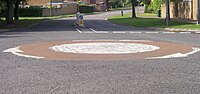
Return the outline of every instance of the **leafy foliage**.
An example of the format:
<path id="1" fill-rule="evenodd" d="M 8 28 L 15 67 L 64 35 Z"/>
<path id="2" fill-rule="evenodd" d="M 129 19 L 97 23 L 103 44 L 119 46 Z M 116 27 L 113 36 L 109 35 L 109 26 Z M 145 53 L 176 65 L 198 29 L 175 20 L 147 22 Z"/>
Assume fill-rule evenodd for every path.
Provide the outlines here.
<path id="1" fill-rule="evenodd" d="M 147 5 L 146 10 L 147 8 L 146 12 L 154 13 L 158 13 L 156 12 L 161 9 L 161 7 L 162 1 L 160 0 L 154 0 L 149 4 L 151 5 Z"/>
<path id="2" fill-rule="evenodd" d="M 0 16 L 4 16 L 3 15 L 5 16 L 6 7 L 6 3 L 2 1 L 0 1 Z"/>

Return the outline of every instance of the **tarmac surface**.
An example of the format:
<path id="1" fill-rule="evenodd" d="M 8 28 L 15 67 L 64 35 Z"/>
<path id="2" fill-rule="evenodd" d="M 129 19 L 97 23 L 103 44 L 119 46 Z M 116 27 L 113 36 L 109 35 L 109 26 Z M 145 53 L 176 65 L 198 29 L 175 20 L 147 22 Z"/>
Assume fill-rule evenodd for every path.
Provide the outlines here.
<path id="1" fill-rule="evenodd" d="M 23 45 L 61 41 L 69 41 L 88 40 L 92 41 L 105 40 L 142 40 L 178 44 L 200 48 L 200 33 L 171 33 L 169 32 L 165 33 L 159 30 L 140 30 L 114 24 L 104 21 L 109 16 L 121 13 L 118 11 L 115 12 L 111 12 L 85 16 L 86 24 L 85 24 L 88 28 L 81 29 L 73 26 L 75 18 L 59 19 L 42 23 L 30 28 L 26 29 L 13 30 L 8 32 L 0 33 L 0 93 L 3 94 L 196 94 L 200 93 L 200 53 L 198 52 L 189 55 L 185 57 L 169 58 L 129 60 L 112 60 L 108 61 L 102 60 L 78 60 L 74 59 L 70 60 L 49 60 L 30 58 L 18 56 L 11 53 L 2 52 L 7 49 Z M 174 46 L 169 46 L 172 48 L 177 48 Z"/>

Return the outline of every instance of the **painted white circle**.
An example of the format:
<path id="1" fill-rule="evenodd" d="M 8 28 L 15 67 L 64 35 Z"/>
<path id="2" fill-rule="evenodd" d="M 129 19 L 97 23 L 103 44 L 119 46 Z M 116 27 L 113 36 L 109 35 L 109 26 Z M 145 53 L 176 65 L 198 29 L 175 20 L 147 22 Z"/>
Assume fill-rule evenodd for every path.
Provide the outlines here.
<path id="1" fill-rule="evenodd" d="M 54 51 L 61 52 L 73 53 L 90 54 L 121 54 L 136 53 L 147 52 L 157 50 L 159 49 L 159 47 L 151 45 L 142 44 L 134 43 L 113 43 L 102 42 L 98 42 L 94 43 L 81 43 L 67 44 L 59 45 L 48 48 Z"/>

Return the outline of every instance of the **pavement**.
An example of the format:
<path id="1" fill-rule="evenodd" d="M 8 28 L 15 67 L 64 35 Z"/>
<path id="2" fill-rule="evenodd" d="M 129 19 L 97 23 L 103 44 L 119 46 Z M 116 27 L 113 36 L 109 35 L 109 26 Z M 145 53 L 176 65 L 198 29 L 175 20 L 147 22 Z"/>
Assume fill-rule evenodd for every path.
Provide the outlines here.
<path id="1" fill-rule="evenodd" d="M 200 48 L 200 34 L 196 33 L 165 33 L 161 30 L 146 30 L 134 29 L 129 27 L 113 24 L 104 20 L 109 16 L 118 14 L 119 11 L 85 16 L 85 25 L 89 28 L 77 28 L 73 27 L 75 18 L 71 18 L 59 19 L 42 23 L 27 29 L 14 30 L 7 32 L 0 33 L 0 93 L 3 94 L 196 94 L 200 93 L 200 53 L 198 52 L 185 57 L 173 58 L 150 59 L 130 60 L 113 60 L 109 61 L 101 60 L 75 60 L 77 59 L 69 60 L 51 60 L 37 59 L 18 56 L 11 53 L 4 53 L 5 50 L 11 48 L 23 45 L 28 45 L 59 41 L 81 41 L 88 40 L 86 41 L 103 40 L 122 40 L 126 41 L 131 40 L 140 40 L 170 43 L 187 45 Z M 44 50 L 39 53 L 45 54 Z"/>

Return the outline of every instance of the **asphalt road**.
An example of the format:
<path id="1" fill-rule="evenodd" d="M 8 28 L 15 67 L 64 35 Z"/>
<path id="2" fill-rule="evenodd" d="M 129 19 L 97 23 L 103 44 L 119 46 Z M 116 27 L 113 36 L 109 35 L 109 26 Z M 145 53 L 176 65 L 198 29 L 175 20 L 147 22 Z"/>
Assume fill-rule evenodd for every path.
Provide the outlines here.
<path id="1" fill-rule="evenodd" d="M 4 50 L 21 45 L 34 43 L 58 41 L 73 40 L 146 40 L 177 43 L 187 44 L 200 47 L 200 34 L 190 33 L 163 33 L 163 31 L 156 31 L 138 30 L 123 26 L 112 24 L 106 21 L 105 18 L 121 12 L 111 12 L 94 15 L 85 16 L 87 26 L 92 29 L 88 29 L 78 32 L 73 25 L 75 18 L 60 19 L 46 22 L 39 24 L 31 28 L 25 29 L 15 30 L 8 32 L 0 33 L 0 93 L 3 94 L 200 94 L 200 53 L 196 53 L 183 58 L 158 59 L 146 60 L 111 61 L 94 61 L 62 60 L 44 60 L 21 57 L 8 53 L 3 53 Z M 129 33 L 131 32 L 142 32 L 140 33 Z M 147 33 L 149 32 L 159 32 L 157 33 Z"/>

